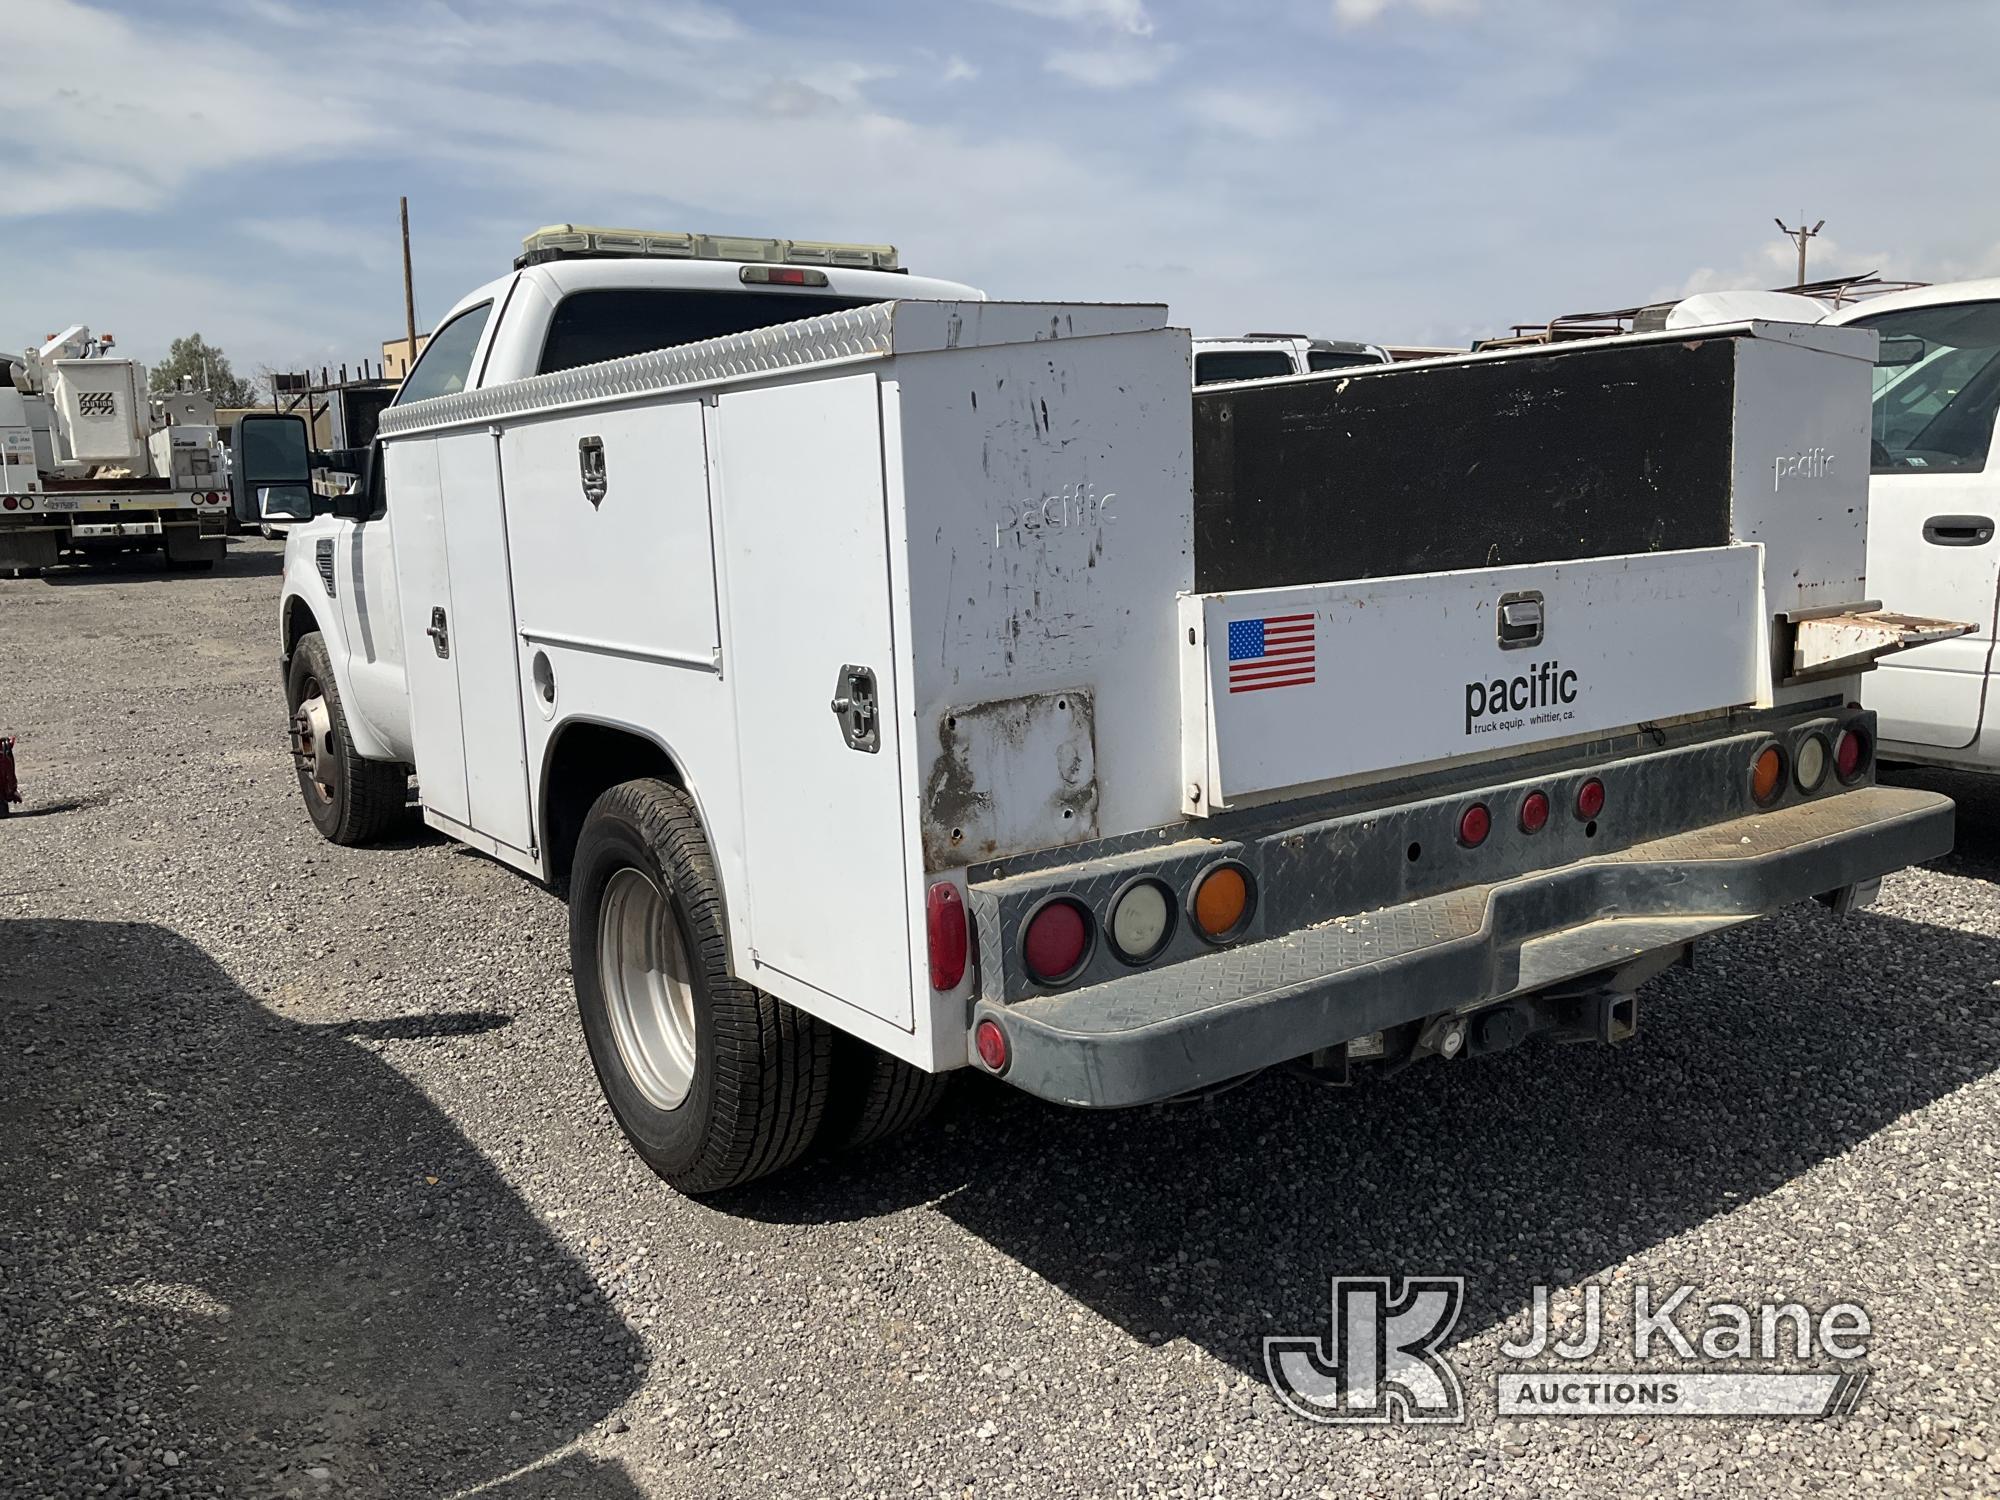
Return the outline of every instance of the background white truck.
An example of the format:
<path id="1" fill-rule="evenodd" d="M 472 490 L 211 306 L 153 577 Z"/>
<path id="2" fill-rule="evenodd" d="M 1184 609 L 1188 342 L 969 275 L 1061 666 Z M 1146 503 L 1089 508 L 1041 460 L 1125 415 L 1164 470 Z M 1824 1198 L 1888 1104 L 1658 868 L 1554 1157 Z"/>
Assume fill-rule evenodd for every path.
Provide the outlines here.
<path id="1" fill-rule="evenodd" d="M 1193 340 L 1193 383 L 1198 386 L 1241 380 L 1321 372 L 1361 365 L 1391 363 L 1391 356 L 1379 345 L 1325 339 L 1296 334 L 1257 333 L 1233 337 L 1201 337 Z"/>
<path id="2" fill-rule="evenodd" d="M 1977 631 L 1902 656 L 1869 678 L 1864 697 L 1881 718 L 1885 753 L 1899 760 L 1986 771 L 2000 770 L 2000 711 L 1991 688 L 1997 625 L 2000 621 L 2000 463 L 1995 454 L 1996 421 L 2000 421 L 2000 278 L 1894 292 L 1833 314 L 1831 323 L 1872 330 L 1879 335 L 1871 448 L 1869 587 L 1889 607 L 1976 621 Z"/>
<path id="3" fill-rule="evenodd" d="M 173 566 L 208 567 L 222 557 L 229 495 L 212 402 L 197 392 L 148 396 L 146 366 L 110 353 L 112 341 L 75 324 L 19 357 L 0 357 L 0 570 L 21 571 L 53 566 L 64 552 L 161 549 Z"/>
<path id="4" fill-rule="evenodd" d="M 413 767 L 425 822 L 567 892 L 579 1013 L 597 1072 L 626 1135 L 662 1176 L 691 1193 L 728 1188 L 822 1148 L 872 1140 L 924 1113 L 946 1072 L 970 1064 L 1045 1098 L 1094 1107 L 1155 1101 L 1289 1062 L 1336 1081 L 1356 1062 L 1492 1052 L 1537 1033 L 1622 1040 L 1637 1026 L 1636 988 L 1706 934 L 1813 895 L 1845 910 L 1883 873 L 1950 847 L 1947 799 L 1873 784 L 1873 720 L 1853 705 L 1859 669 L 1882 652 L 1956 628 L 1882 620 L 1862 602 L 1869 334 L 1756 324 L 1190 393 L 1190 340 L 1154 306 L 1006 304 L 890 271 L 887 249 L 560 229 L 532 237 L 517 269 L 454 307 L 383 421 L 365 485 L 289 538 L 279 624 L 302 796 L 327 837 L 358 843 L 400 817 Z M 1774 494 L 1772 458 L 1805 451 L 1842 458 Z"/>

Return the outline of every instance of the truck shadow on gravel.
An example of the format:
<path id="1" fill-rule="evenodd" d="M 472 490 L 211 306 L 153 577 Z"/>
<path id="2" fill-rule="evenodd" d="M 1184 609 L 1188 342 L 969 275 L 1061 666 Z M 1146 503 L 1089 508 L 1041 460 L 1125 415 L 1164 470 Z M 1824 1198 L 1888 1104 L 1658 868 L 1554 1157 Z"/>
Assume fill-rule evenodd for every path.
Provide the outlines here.
<path id="1" fill-rule="evenodd" d="M 1425 1063 L 1339 1093 L 1273 1073 L 1211 1101 L 1102 1115 L 1047 1106 L 984 1079 L 968 1079 L 950 1113 L 908 1144 L 754 1187 L 724 1206 L 749 1216 L 794 1221 L 857 1219 L 925 1202 L 1148 1345 L 1184 1338 L 1260 1379 L 1263 1336 L 1326 1330 L 1330 1275 L 1464 1274 L 1469 1297 L 1453 1342 L 1524 1313 L 1534 1284 L 1579 1281 L 1778 1188 L 1907 1113 L 2000 1066 L 2000 1026 L 1991 988 L 2000 974 L 2000 940 L 1865 913 L 1840 924 L 1816 908 L 1798 908 L 1714 940 L 1693 972 L 1674 971 L 1643 993 L 1641 1036 L 1619 1049 L 1534 1044 L 1492 1059 Z"/>
<path id="2" fill-rule="evenodd" d="M 593 1278 L 430 1101 L 363 1043 L 486 1029 L 508 1017 L 431 1015 L 321 1028 L 292 1023 L 262 1007 L 190 943 L 155 925 L 0 920 L 0 1462 L 35 1493 L 198 1493 L 393 1496 L 637 1496 L 621 1465 L 597 1466 L 571 1446 L 640 1386 L 644 1347 L 596 1294 Z"/>
<path id="3" fill-rule="evenodd" d="M 1950 771 L 1910 766 L 1885 767 L 1880 778 L 1886 783 L 1923 789 L 1950 796 L 1957 805 L 1955 845 L 1951 852 L 1925 866 L 1943 873 L 2000 883 L 2000 775 Z"/>

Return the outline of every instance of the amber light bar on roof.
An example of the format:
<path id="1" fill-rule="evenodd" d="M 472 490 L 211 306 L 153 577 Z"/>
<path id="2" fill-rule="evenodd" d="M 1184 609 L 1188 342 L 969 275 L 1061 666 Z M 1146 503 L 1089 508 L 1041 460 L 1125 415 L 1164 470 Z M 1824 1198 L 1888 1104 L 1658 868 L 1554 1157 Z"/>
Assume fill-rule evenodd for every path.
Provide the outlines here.
<path id="1" fill-rule="evenodd" d="M 882 270 L 900 270 L 897 250 L 893 245 L 845 243 L 639 230 L 574 224 L 561 224 L 542 227 L 525 237 L 516 267 L 564 257 L 624 256 L 782 263 Z"/>

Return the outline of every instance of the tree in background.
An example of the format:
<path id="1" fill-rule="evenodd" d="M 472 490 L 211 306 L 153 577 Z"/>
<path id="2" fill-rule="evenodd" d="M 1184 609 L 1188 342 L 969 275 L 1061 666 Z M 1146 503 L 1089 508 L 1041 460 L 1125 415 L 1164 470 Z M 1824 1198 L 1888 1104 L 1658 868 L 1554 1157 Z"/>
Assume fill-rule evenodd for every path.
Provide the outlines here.
<path id="1" fill-rule="evenodd" d="M 150 367 L 150 388 L 155 395 L 181 388 L 185 380 L 196 390 L 207 393 L 219 407 L 246 407 L 260 404 L 259 394 L 253 382 L 237 377 L 222 349 L 208 343 L 197 333 L 173 339 L 166 358 Z"/>

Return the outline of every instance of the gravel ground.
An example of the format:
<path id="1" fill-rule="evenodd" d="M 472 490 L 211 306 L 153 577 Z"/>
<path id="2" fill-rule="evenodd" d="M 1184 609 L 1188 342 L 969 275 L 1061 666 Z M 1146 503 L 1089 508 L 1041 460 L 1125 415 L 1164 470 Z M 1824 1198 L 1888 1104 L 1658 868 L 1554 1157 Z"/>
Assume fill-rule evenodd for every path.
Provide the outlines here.
<path id="1" fill-rule="evenodd" d="M 1624 1049 L 1533 1047 L 1486 1062 L 1426 1065 L 1337 1094 L 1271 1075 L 1211 1102 L 1094 1118 L 973 1079 L 916 1139 L 697 1205 L 662 1187 L 624 1147 L 595 1089 L 571 1004 L 560 903 L 502 867 L 433 837 L 357 852 L 319 842 L 297 804 L 272 653 L 278 549 L 248 541 L 212 576 L 137 571 L 0 583 L 0 728 L 19 732 L 25 804 L 0 835 L 0 1494 L 479 1496 L 1189 1495 L 2000 1494 L 2000 791 L 1961 780 L 1960 853 L 1890 880 L 1878 910 L 1843 922 L 1805 908 L 1723 937 L 1649 991 L 1641 1037 Z M 1695 1287 L 1695 1298 L 1858 1300 L 1873 1317 L 1872 1381 L 1857 1413 L 1840 1421 L 1494 1420 L 1494 1379 L 1537 1284 L 1602 1283 L 1615 1310 L 1636 1284 Z M 1472 1409 L 1463 1428 L 1326 1428 L 1290 1416 L 1262 1378 L 1261 1337 L 1324 1329 L 1330 1274 L 1465 1274 L 1469 1299 L 1450 1346 Z"/>

